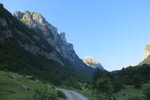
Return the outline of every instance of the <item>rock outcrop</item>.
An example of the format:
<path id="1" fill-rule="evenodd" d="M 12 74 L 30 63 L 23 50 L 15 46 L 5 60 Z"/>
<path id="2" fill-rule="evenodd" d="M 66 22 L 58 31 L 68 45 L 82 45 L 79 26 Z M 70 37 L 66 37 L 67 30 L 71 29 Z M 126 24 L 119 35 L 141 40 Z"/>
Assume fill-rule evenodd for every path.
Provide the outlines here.
<path id="1" fill-rule="evenodd" d="M 24 90 L 28 90 L 29 92 L 30 88 L 30 87 L 24 84 L 20 84 L 20 85 Z"/>
<path id="2" fill-rule="evenodd" d="M 150 42 L 149 40 L 148 45 L 147 43 L 145 50 L 144 48 L 144 53 L 143 60 L 147 58 L 150 54 Z"/>
<path id="3" fill-rule="evenodd" d="M 92 57 L 88 56 L 87 56 L 82 59 L 84 63 L 88 66 L 93 67 L 91 68 L 98 69 L 96 68 L 103 70 L 105 70 L 101 64 L 101 63 L 97 61 L 97 60 Z"/>

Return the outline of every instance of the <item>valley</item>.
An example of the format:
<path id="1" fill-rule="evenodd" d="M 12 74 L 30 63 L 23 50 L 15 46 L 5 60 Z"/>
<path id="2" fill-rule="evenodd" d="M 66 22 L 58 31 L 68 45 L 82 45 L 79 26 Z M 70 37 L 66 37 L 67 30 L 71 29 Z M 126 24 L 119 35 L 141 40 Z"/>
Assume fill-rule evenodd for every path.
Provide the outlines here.
<path id="1" fill-rule="evenodd" d="M 5 8 L 3 4 L 0 4 L 0 100 L 149 100 L 150 98 L 150 48 L 150 43 L 147 44 L 144 52 L 144 56 L 143 61 L 139 62 L 136 66 L 131 66 L 120 69 L 122 70 L 107 71 L 101 62 L 90 56 L 86 56 L 83 58 L 79 58 L 75 51 L 73 44 L 67 42 L 66 36 L 65 32 L 58 33 L 57 28 L 51 24 L 39 13 L 35 12 L 31 12 L 27 10 L 23 12 L 19 11 L 16 11 L 12 14 Z"/>

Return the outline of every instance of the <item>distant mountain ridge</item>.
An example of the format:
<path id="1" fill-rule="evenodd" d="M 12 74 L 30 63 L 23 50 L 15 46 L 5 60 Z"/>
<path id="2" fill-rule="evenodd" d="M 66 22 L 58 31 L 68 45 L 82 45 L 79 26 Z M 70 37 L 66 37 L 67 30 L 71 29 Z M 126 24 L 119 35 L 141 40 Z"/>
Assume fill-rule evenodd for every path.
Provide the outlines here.
<path id="1" fill-rule="evenodd" d="M 90 56 L 85 56 L 87 57 L 82 58 L 83 61 L 86 65 L 91 67 L 97 69 L 105 70 L 101 64 L 100 62 L 99 62 L 94 58 Z"/>

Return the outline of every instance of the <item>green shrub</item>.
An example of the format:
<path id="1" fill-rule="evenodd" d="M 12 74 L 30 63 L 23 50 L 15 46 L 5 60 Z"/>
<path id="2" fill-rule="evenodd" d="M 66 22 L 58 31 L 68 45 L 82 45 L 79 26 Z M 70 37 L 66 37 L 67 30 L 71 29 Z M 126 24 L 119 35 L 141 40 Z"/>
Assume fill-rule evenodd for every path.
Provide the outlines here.
<path id="1" fill-rule="evenodd" d="M 101 78 L 103 79 L 98 79 L 96 82 L 96 88 L 98 92 L 104 92 L 110 94 L 113 92 L 112 85 L 109 78 Z"/>
<path id="2" fill-rule="evenodd" d="M 67 79 L 62 83 L 65 85 L 65 86 L 77 89 L 81 89 L 81 88 L 76 78 L 72 77 L 71 77 Z"/>
<path id="3" fill-rule="evenodd" d="M 113 92 L 112 83 L 111 83 L 109 78 L 100 78 L 102 79 L 98 79 L 96 83 L 96 85 L 97 93 L 96 93 L 98 98 L 101 100 L 115 100 L 115 98 L 113 94 Z"/>
<path id="4" fill-rule="evenodd" d="M 57 91 L 57 96 L 61 98 L 66 98 L 65 94 L 60 91 Z"/>

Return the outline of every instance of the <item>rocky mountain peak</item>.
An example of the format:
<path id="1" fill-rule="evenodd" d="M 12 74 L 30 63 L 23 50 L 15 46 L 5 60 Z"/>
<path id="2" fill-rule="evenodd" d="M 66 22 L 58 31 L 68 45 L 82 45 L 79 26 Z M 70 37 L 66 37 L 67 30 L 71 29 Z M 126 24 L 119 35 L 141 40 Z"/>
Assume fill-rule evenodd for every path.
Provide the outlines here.
<path id="1" fill-rule="evenodd" d="M 149 40 L 148 45 L 147 43 L 145 50 L 144 48 L 144 53 L 143 60 L 147 58 L 150 54 L 150 42 Z"/>
<path id="2" fill-rule="evenodd" d="M 23 12 L 18 11 L 14 12 L 13 16 L 17 17 L 17 19 L 21 20 L 28 23 L 29 24 L 35 24 L 40 25 L 40 24 L 44 25 L 47 24 L 45 18 L 40 14 L 36 12 L 25 11 Z"/>
<path id="3" fill-rule="evenodd" d="M 60 35 L 61 39 L 65 42 L 66 42 L 65 32 L 61 32 Z"/>
<path id="4" fill-rule="evenodd" d="M 104 70 L 104 69 L 99 61 L 98 61 L 94 58 L 90 56 L 87 56 L 82 59 L 85 64 L 93 68 L 98 68 L 102 70 Z"/>
<path id="5" fill-rule="evenodd" d="M 89 63 L 100 64 L 100 62 L 99 62 L 94 58 L 90 56 L 87 56 L 83 58 L 83 61 Z"/>
<path id="6" fill-rule="evenodd" d="M 70 63 L 74 66 L 82 67 L 86 68 L 86 64 L 83 63 L 81 59 L 80 60 L 78 56 L 75 52 L 72 44 L 71 44 L 66 41 L 65 32 L 62 32 L 59 34 L 56 27 L 55 27 L 46 21 L 46 20 L 41 14 L 34 12 L 25 11 L 25 12 L 16 11 L 13 15 L 14 16 L 17 18 L 26 25 L 30 28 L 34 29 L 37 33 L 42 34 L 50 45 L 64 58 L 69 60 Z M 55 53 L 51 54 L 54 55 L 49 57 L 53 58 L 56 58 L 56 54 Z"/>
<path id="7" fill-rule="evenodd" d="M 21 19 L 23 17 L 23 13 L 19 12 L 21 11 L 17 11 L 13 14 L 16 18 L 17 16 L 17 19 Z"/>

